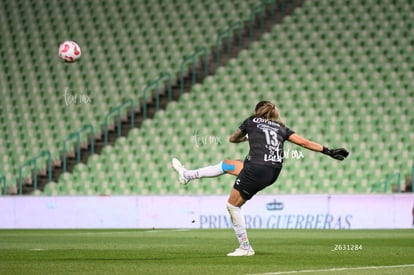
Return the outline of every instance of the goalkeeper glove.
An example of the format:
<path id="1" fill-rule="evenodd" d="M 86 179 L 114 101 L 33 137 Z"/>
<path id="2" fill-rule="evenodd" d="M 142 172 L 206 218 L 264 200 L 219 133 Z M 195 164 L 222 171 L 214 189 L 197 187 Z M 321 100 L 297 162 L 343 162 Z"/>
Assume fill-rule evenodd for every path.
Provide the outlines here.
<path id="1" fill-rule="evenodd" d="M 338 160 L 343 161 L 349 154 L 349 153 L 346 149 L 342 148 L 330 149 L 324 146 L 323 147 L 322 153 L 331 157 Z"/>

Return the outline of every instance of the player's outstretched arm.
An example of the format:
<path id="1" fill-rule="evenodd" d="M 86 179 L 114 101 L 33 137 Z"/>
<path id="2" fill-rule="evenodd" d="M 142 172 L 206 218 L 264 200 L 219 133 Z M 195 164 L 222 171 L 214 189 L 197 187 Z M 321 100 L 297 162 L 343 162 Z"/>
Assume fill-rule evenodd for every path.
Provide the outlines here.
<path id="1" fill-rule="evenodd" d="M 346 149 L 342 148 L 330 149 L 324 146 L 300 136 L 300 135 L 294 133 L 287 139 L 291 142 L 298 145 L 310 150 L 323 153 L 333 158 L 341 161 L 345 159 L 349 154 L 349 153 Z"/>
<path id="2" fill-rule="evenodd" d="M 247 137 L 245 133 L 244 133 L 238 128 L 235 132 L 231 134 L 229 138 L 229 142 L 234 143 L 238 143 L 242 142 L 247 141 Z"/>
<path id="3" fill-rule="evenodd" d="M 323 146 L 315 142 L 309 140 L 295 133 L 291 135 L 289 135 L 291 136 L 287 139 L 291 142 L 298 145 L 310 150 L 318 152 L 322 152 L 323 150 Z"/>

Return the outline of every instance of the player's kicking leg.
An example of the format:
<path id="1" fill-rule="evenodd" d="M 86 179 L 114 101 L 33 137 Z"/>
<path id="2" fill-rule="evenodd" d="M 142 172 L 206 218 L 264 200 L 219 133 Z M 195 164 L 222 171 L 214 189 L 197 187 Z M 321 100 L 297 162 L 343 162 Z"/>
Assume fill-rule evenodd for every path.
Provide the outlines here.
<path id="1" fill-rule="evenodd" d="M 209 166 L 204 167 L 193 170 L 187 170 L 181 163 L 177 158 L 172 158 L 172 165 L 178 174 L 180 183 L 186 185 L 190 180 L 195 179 L 203 178 L 214 177 L 220 176 L 227 173 L 236 176 L 239 174 L 243 167 L 243 161 L 239 160 L 225 160 L 215 165 Z"/>

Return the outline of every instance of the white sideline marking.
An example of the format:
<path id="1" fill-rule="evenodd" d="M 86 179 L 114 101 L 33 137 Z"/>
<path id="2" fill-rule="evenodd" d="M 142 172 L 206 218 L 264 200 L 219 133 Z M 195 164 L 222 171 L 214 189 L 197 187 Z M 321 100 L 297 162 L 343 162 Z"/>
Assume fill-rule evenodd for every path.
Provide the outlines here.
<path id="1" fill-rule="evenodd" d="M 407 265 L 402 265 L 382 266 L 368 266 L 360 267 L 340 268 L 321 269 L 307 270 L 295 270 L 291 271 L 273 272 L 266 273 L 250 274 L 251 275 L 270 275 L 291 274 L 305 273 L 318 272 L 326 272 L 345 271 L 356 270 L 377 269 L 400 268 L 413 267 L 414 267 L 414 264 L 405 264 Z"/>
<path id="2" fill-rule="evenodd" d="M 192 230 L 190 229 L 158 229 L 160 230 L 156 229 L 152 229 L 154 230 L 147 230 L 142 232 L 146 232 L 155 233 L 164 232 L 183 232 Z"/>
<path id="3" fill-rule="evenodd" d="M 30 249 L 30 251 L 46 251 L 49 249 L 37 248 L 32 248 L 34 249 Z"/>

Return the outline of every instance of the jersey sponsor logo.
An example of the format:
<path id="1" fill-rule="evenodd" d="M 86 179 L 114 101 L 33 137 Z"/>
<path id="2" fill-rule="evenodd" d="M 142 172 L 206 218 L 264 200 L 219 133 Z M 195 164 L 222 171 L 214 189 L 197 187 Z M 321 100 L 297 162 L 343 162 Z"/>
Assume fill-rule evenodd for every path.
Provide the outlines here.
<path id="1" fill-rule="evenodd" d="M 273 121 L 267 120 L 263 118 L 257 117 L 255 117 L 251 120 L 255 123 L 264 123 L 275 126 L 279 126 L 279 123 Z"/>
<path id="2" fill-rule="evenodd" d="M 267 162 L 282 162 L 282 158 L 279 154 L 275 155 L 272 155 L 264 154 L 264 161 Z"/>
<path id="3" fill-rule="evenodd" d="M 279 130 L 279 128 L 276 128 L 269 125 L 263 124 L 258 124 L 257 127 L 258 128 L 264 131 L 272 131 L 277 133 Z"/>

